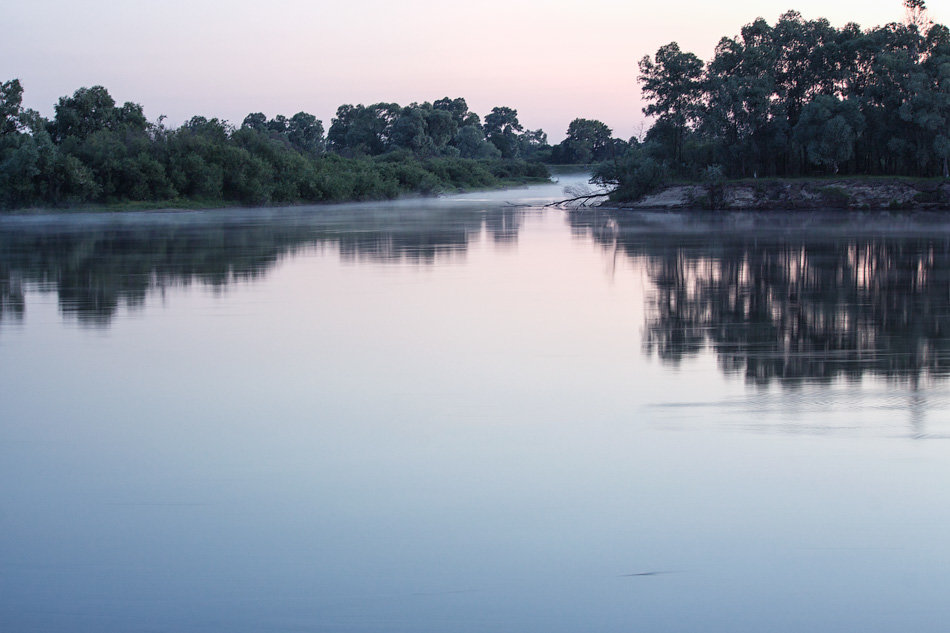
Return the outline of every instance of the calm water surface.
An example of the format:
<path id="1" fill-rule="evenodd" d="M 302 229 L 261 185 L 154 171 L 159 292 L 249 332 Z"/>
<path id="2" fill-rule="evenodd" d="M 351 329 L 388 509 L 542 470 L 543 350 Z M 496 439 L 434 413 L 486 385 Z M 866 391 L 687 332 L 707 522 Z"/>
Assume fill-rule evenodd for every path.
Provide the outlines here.
<path id="1" fill-rule="evenodd" d="M 0 217 L 0 578 L 0 630 L 14 632 L 200 632 L 317 631 L 337 632 L 944 631 L 950 615 L 950 389 L 950 221 L 925 216 L 747 215 L 624 215 L 539 208 L 560 195 L 560 185 L 424 201 L 291 209 Z"/>

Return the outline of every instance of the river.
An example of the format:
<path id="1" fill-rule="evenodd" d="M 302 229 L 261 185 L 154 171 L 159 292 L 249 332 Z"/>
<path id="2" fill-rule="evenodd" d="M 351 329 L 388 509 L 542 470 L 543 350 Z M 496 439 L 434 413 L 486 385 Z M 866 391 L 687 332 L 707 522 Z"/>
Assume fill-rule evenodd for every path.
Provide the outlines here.
<path id="1" fill-rule="evenodd" d="M 927 215 L 610 213 L 542 207 L 583 178 L 566 175 L 558 184 L 420 200 L 282 209 L 0 216 L 0 592 L 0 630 L 14 632 L 336 632 L 943 631 L 950 616 L 950 408 L 950 221 Z"/>

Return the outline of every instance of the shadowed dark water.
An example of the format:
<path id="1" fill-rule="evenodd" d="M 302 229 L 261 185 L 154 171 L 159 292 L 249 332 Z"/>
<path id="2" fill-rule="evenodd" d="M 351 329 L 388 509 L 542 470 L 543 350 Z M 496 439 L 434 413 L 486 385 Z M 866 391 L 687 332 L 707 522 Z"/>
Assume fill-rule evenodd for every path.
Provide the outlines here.
<path id="1" fill-rule="evenodd" d="M 412 631 L 942 631 L 948 618 L 950 493 L 950 223 L 937 216 L 611 214 L 538 208 L 560 194 L 561 185 L 423 201 L 286 209 L 0 217 L 0 479 L 0 631 Z"/>

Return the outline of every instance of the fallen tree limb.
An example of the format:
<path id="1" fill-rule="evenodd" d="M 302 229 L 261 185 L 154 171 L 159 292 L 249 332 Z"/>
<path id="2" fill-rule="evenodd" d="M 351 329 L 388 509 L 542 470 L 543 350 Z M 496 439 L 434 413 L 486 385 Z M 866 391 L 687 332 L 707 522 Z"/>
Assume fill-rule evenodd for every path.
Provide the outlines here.
<path id="1" fill-rule="evenodd" d="M 585 207 L 595 198 L 605 197 L 609 196 L 609 192 L 605 192 L 601 193 L 592 193 L 581 195 L 566 199 L 557 201 L 544 205 L 545 208 L 550 207 L 560 207 L 572 204 L 573 203 L 578 203 L 576 207 Z"/>

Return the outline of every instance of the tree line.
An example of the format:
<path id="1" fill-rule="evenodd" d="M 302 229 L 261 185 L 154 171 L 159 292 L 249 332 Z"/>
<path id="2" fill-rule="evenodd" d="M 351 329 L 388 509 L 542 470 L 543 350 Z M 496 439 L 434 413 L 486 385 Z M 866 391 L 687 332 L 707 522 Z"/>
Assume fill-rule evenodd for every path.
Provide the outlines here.
<path id="1" fill-rule="evenodd" d="M 17 79 L 0 83 L 0 207 L 184 200 L 211 203 L 263 204 L 392 198 L 406 192 L 428 193 L 463 188 L 496 186 L 506 182 L 548 178 L 549 172 L 542 162 L 550 160 L 553 151 L 543 130 L 527 130 L 519 123 L 517 109 L 497 106 L 482 120 L 461 97 L 401 106 L 395 103 L 340 106 L 327 131 L 317 117 L 306 112 L 270 118 L 259 112 L 249 114 L 238 127 L 220 119 L 195 116 L 177 128 L 167 127 L 163 116 L 156 122 L 148 122 L 139 103 L 118 104 L 104 87 L 81 88 L 59 99 L 52 120 L 22 106 L 23 87 Z M 596 152 L 588 152 L 587 161 L 604 158 Z"/>
<path id="2" fill-rule="evenodd" d="M 766 176 L 783 177 L 830 175 L 896 175 L 918 177 L 950 176 L 950 28 L 929 22 L 923 0 L 905 0 L 906 20 L 863 30 L 854 22 L 837 29 L 825 19 L 805 20 L 798 12 L 788 11 L 771 26 L 762 17 L 743 27 L 737 37 L 722 37 L 708 63 L 672 42 L 639 61 L 639 80 L 646 103 L 643 113 L 656 118 L 641 144 L 633 139 L 624 156 L 599 166 L 596 173 L 599 182 L 618 186 L 620 196 L 636 197 L 672 178 L 710 180 Z"/>

